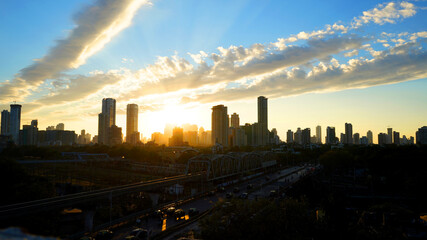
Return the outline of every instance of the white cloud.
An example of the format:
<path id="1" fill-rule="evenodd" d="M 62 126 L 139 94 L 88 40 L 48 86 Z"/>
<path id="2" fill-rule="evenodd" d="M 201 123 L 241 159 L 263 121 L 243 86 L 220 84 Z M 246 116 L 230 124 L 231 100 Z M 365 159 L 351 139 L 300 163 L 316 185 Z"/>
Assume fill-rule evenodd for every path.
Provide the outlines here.
<path id="1" fill-rule="evenodd" d="M 377 24 L 382 25 L 386 23 L 396 23 L 396 20 L 410 17 L 416 14 L 416 8 L 414 4 L 407 2 L 402 2 L 398 3 L 391 2 L 384 4 L 379 4 L 373 9 L 363 12 L 363 16 L 353 18 L 352 28 L 357 28 L 368 23 L 373 22 Z"/>
<path id="2" fill-rule="evenodd" d="M 344 54 L 345 57 L 351 57 L 359 54 L 358 50 L 356 49 L 353 50 Z"/>
<path id="3" fill-rule="evenodd" d="M 59 41 L 44 57 L 38 60 L 31 65 L 20 70 L 12 82 L 0 84 L 0 102 L 8 102 L 11 98 L 21 100 L 30 93 L 29 90 L 34 89 L 48 79 L 54 79 L 58 77 L 61 72 L 81 66 L 91 56 L 101 49 L 116 35 L 121 31 L 130 25 L 132 19 L 138 9 L 144 4 L 149 4 L 144 0 L 124 0 L 120 1 L 110 0 L 98 0 L 95 4 L 87 7 L 77 14 L 74 18 L 76 25 L 67 38 Z"/>

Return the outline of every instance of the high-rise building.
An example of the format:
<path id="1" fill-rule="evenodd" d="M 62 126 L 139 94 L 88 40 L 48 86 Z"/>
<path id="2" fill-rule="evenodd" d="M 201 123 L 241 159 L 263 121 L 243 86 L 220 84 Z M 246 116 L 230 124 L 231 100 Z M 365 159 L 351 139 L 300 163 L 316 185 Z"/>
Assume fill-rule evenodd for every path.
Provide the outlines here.
<path id="1" fill-rule="evenodd" d="M 345 139 L 344 144 L 352 144 L 353 142 L 353 133 L 352 124 L 350 123 L 345 123 Z"/>
<path id="2" fill-rule="evenodd" d="M 108 128 L 108 132 L 107 136 L 109 137 L 108 144 L 112 146 L 113 145 L 121 144 L 123 141 L 123 139 L 122 128 L 119 127 L 115 125 L 112 125 L 112 126 Z"/>
<path id="3" fill-rule="evenodd" d="M 400 133 L 395 131 L 393 133 L 393 144 L 398 145 L 400 145 Z"/>
<path id="4" fill-rule="evenodd" d="M 19 144 L 19 135 L 21 116 L 21 110 L 22 106 L 18 104 L 11 104 L 10 107 L 11 107 L 10 116 L 10 126 L 9 128 L 10 134 L 12 137 L 12 139 L 15 144 Z"/>
<path id="5" fill-rule="evenodd" d="M 250 146 L 254 146 L 256 145 L 255 138 L 255 134 L 258 124 L 258 123 L 251 124 L 247 123 L 245 123 L 245 125 L 239 127 L 244 131 L 244 134 L 246 139 L 244 140 L 245 144 L 246 145 Z"/>
<path id="6" fill-rule="evenodd" d="M 298 144 L 302 144 L 302 133 L 301 128 L 297 128 L 297 130 L 294 134 L 294 142 Z"/>
<path id="7" fill-rule="evenodd" d="M 257 136 L 258 141 L 258 145 L 267 145 L 268 143 L 268 99 L 263 96 L 259 96 L 261 97 L 258 97 L 258 118 L 259 130 Z"/>
<path id="8" fill-rule="evenodd" d="M 239 128 L 240 124 L 239 126 L 240 123 L 239 122 L 239 115 L 235 113 L 234 112 L 231 116 L 231 127 L 235 128 Z"/>
<path id="9" fill-rule="evenodd" d="M 387 144 L 388 140 L 388 134 L 383 133 L 379 133 L 378 136 L 378 143 L 379 145 L 383 145 Z"/>
<path id="10" fill-rule="evenodd" d="M 38 127 L 38 121 L 36 120 L 32 120 L 31 123 L 31 125 L 23 125 L 23 129 L 21 130 L 20 131 L 20 145 L 37 145 L 38 139 L 38 130 L 37 125 Z"/>
<path id="11" fill-rule="evenodd" d="M 321 144 L 322 142 L 322 128 L 321 126 L 317 126 L 316 129 L 316 143 Z"/>
<path id="12" fill-rule="evenodd" d="M 98 143 L 103 144 L 109 144 L 109 142 L 110 138 L 109 133 L 114 133 L 118 132 L 117 128 L 112 131 L 108 130 L 111 126 L 115 125 L 116 109 L 116 100 L 111 98 L 104 98 L 102 101 L 102 111 L 99 115 L 98 132 Z M 120 130 L 121 132 L 121 127 Z"/>
<path id="13" fill-rule="evenodd" d="M 373 144 L 373 135 L 372 131 L 368 130 L 367 134 L 368 144 Z"/>
<path id="14" fill-rule="evenodd" d="M 307 129 L 303 129 L 302 132 L 302 143 L 303 145 L 310 144 L 311 142 L 311 137 L 310 128 L 305 128 Z"/>
<path id="15" fill-rule="evenodd" d="M 65 126 L 64 123 L 58 123 L 56 127 L 56 130 L 65 130 Z"/>
<path id="16" fill-rule="evenodd" d="M 427 126 L 422 126 L 424 127 L 419 128 L 417 132 L 416 133 L 416 144 L 420 144 L 422 145 L 427 144 Z M 411 140 L 413 144 L 413 137 L 411 137 Z"/>
<path id="17" fill-rule="evenodd" d="M 212 144 L 214 144 L 218 143 L 224 146 L 228 146 L 228 139 L 229 123 L 227 111 L 227 107 L 223 105 L 217 105 L 212 108 Z"/>
<path id="18" fill-rule="evenodd" d="M 293 143 L 293 134 L 292 130 L 289 129 L 287 132 L 287 137 L 286 142 L 289 143 Z"/>
<path id="19" fill-rule="evenodd" d="M 321 132 L 321 126 L 317 125 L 319 126 L 316 126 L 316 143 L 320 144 L 322 143 Z"/>
<path id="20" fill-rule="evenodd" d="M 387 128 L 387 144 L 392 144 L 393 142 L 393 133 L 392 128 Z"/>
<path id="21" fill-rule="evenodd" d="M 128 104 L 127 107 L 127 112 L 126 131 L 126 142 L 133 144 L 135 144 L 139 141 L 138 122 L 138 105 L 136 104 Z"/>
<path id="22" fill-rule="evenodd" d="M 183 128 L 177 127 L 176 126 L 173 130 L 173 134 L 171 138 L 169 140 L 169 146 L 183 146 L 184 144 L 183 136 L 184 136 L 183 132 Z"/>
<path id="23" fill-rule="evenodd" d="M 324 143 L 329 144 L 335 144 L 336 142 L 336 138 L 335 127 L 332 127 L 328 126 L 326 132 L 326 142 Z"/>
<path id="24" fill-rule="evenodd" d="M 357 145 L 361 144 L 360 143 L 360 134 L 359 133 L 355 133 L 353 136 L 353 143 Z"/>
<path id="25" fill-rule="evenodd" d="M 1 113 L 1 135 L 9 135 L 10 129 L 10 114 L 8 110 L 3 110 Z"/>

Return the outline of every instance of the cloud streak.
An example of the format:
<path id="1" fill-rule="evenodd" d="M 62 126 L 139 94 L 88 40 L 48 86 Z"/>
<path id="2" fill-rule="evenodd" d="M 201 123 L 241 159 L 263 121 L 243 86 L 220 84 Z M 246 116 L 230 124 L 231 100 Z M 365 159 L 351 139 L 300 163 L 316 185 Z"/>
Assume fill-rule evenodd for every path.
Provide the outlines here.
<path id="1" fill-rule="evenodd" d="M 145 0 L 123 0 L 119 1 L 111 0 L 98 0 L 95 4 L 85 8 L 74 17 L 75 27 L 67 38 L 62 40 L 58 40 L 56 44 L 43 58 L 39 59 L 29 66 L 21 69 L 12 81 L 6 82 L 0 84 L 0 102 L 5 102 L 12 99 L 21 100 L 39 85 L 50 79 L 58 78 L 61 73 L 70 69 L 74 69 L 84 64 L 87 59 L 101 49 L 116 35 L 131 24 L 131 20 L 141 6 L 150 3 Z"/>

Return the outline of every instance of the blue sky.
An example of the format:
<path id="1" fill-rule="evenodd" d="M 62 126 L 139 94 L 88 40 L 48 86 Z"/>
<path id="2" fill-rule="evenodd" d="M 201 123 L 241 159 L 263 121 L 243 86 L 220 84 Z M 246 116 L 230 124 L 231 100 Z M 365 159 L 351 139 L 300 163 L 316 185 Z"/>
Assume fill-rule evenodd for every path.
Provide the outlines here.
<path id="1" fill-rule="evenodd" d="M 256 122 L 256 96 L 265 95 L 270 101 L 269 126 L 276 127 L 282 139 L 288 129 L 333 125 L 341 132 L 345 122 L 353 122 L 354 129 L 364 135 L 369 128 L 376 134 L 390 126 L 404 134 L 413 136 L 417 128 L 427 124 L 421 119 L 427 119 L 426 94 L 427 87 L 426 44 L 427 1 L 359 1 L 350 3 L 346 1 L 183 1 L 160 0 L 149 3 L 137 0 L 115 1 L 77 1 L 1 1 L 0 6 L 0 53 L 0 84 L 1 102 L 3 109 L 13 100 L 23 104 L 23 123 L 38 118 L 41 128 L 63 122 L 70 128 L 78 131 L 85 128 L 92 134 L 97 134 L 97 115 L 103 97 L 116 97 L 118 101 L 118 124 L 125 128 L 124 111 L 127 102 L 140 104 L 140 132 L 149 137 L 152 131 L 161 131 L 163 124 L 170 121 L 180 124 L 186 122 L 198 124 L 210 129 L 210 106 L 221 103 L 229 106 L 229 111 L 240 113 L 242 122 Z M 62 41 L 70 41 L 73 51 L 96 49 L 78 59 L 78 54 L 70 55 Z M 93 40 L 107 28 L 117 30 L 100 43 Z M 179 109 L 186 116 L 178 119 L 168 117 L 171 109 Z M 58 64 L 53 68 L 48 64 L 34 60 L 43 58 Z M 77 34 L 79 26 L 86 26 Z M 76 47 L 75 42 L 86 46 Z M 111 25 L 116 21 L 123 25 Z M 87 16 L 88 10 L 95 14 Z"/>

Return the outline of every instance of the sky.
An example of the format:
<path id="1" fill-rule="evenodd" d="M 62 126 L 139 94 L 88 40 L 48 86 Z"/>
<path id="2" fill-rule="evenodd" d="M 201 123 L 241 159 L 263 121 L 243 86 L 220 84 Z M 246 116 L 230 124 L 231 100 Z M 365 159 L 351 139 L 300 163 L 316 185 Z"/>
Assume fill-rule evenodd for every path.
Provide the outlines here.
<path id="1" fill-rule="evenodd" d="M 23 106 L 21 124 L 29 124 L 32 119 L 38 119 L 40 129 L 62 122 L 65 128 L 79 132 L 82 128 L 93 135 L 97 135 L 98 119 L 103 98 L 111 97 L 117 100 L 117 125 L 126 132 L 126 104 L 133 103 L 139 104 L 139 131 L 148 139 L 152 132 L 162 132 L 166 123 L 178 124 L 189 123 L 211 129 L 211 106 L 225 104 L 230 115 L 235 112 L 240 115 L 240 124 L 257 122 L 256 98 L 261 95 L 268 98 L 268 127 L 277 129 L 279 135 L 284 141 L 287 129 L 312 128 L 312 135 L 317 125 L 321 125 L 324 137 L 327 126 L 335 126 L 338 134 L 344 131 L 344 122 L 353 123 L 353 131 L 365 135 L 368 130 L 373 131 L 375 143 L 377 134 L 391 127 L 402 135 L 413 136 L 418 128 L 427 125 L 427 1 L 325 1 L 305 0 L 299 1 L 213 0 L 200 1 L 194 0 L 115 0 L 38 1 L 14 0 L 0 2 L 0 105 L 1 109 L 9 109 L 9 105 L 15 101 Z"/>

